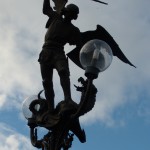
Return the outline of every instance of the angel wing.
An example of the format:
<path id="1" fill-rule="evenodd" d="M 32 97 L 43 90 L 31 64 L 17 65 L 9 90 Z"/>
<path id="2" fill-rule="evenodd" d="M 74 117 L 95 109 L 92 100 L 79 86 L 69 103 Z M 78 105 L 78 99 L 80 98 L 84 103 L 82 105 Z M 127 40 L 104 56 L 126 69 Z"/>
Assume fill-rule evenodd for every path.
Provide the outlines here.
<path id="1" fill-rule="evenodd" d="M 126 63 L 136 68 L 127 58 L 121 50 L 118 45 L 113 38 L 102 26 L 98 25 L 97 24 L 97 29 L 93 31 L 89 31 L 83 32 L 81 33 L 81 37 L 82 43 L 80 47 L 77 47 L 67 54 L 68 57 L 77 65 L 82 68 L 82 67 L 79 60 L 79 54 L 80 50 L 85 43 L 90 40 L 95 39 L 99 39 L 105 41 L 111 48 L 114 56 L 116 56 L 122 61 L 125 63 Z"/>
<path id="2" fill-rule="evenodd" d="M 54 7 L 54 8 L 59 14 L 61 11 L 64 7 L 68 1 L 69 0 L 53 0 L 55 6 Z"/>

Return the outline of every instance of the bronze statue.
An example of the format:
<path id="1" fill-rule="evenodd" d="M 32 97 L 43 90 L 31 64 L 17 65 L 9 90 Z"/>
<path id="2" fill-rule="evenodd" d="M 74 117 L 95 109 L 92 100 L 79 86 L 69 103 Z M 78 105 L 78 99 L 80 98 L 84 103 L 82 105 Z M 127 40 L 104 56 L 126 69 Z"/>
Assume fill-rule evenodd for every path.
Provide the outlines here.
<path id="1" fill-rule="evenodd" d="M 65 44 L 68 43 L 71 45 L 76 45 L 76 47 L 70 52 L 67 55 L 75 64 L 82 68 L 79 59 L 79 54 L 80 50 L 85 43 L 90 40 L 95 39 L 99 39 L 104 41 L 109 44 L 112 50 L 114 56 L 116 56 L 125 63 L 135 67 L 126 57 L 121 50 L 118 45 L 113 38 L 102 26 L 98 25 L 97 26 L 96 30 L 92 31 L 80 32 L 80 30 L 71 23 L 72 20 L 76 20 L 78 16 L 79 12 L 78 6 L 71 4 L 65 6 L 68 0 L 52 0 L 54 3 L 54 8 L 52 8 L 50 4 L 50 0 L 44 0 L 43 7 L 43 13 L 49 17 L 49 18 L 46 24 L 47 32 L 45 36 L 45 40 L 39 57 L 39 61 L 41 69 L 41 73 L 43 81 L 43 85 L 45 93 L 45 99 L 41 98 L 40 95 L 42 91 L 38 94 L 38 98 L 32 101 L 29 106 L 29 109 L 32 113 L 32 117 L 28 119 L 28 125 L 30 128 L 30 134 L 31 142 L 34 147 L 41 148 L 44 150 L 62 150 L 60 149 L 68 150 L 71 146 L 73 140 L 73 136 L 76 135 L 81 143 L 86 142 L 86 136 L 84 130 L 80 127 L 79 117 L 92 110 L 95 104 L 97 90 L 93 83 L 94 78 L 89 76 L 85 81 L 81 76 L 78 80 L 82 86 L 75 86 L 77 91 L 81 91 L 81 96 L 79 104 L 78 104 L 72 100 L 71 96 L 68 60 L 65 55 L 64 48 Z M 54 102 L 53 77 L 53 70 L 56 69 L 60 77 L 60 81 L 64 94 L 64 100 L 59 102 L 55 108 Z M 36 127 L 43 127 L 49 130 L 48 132 L 42 139 L 38 140 Z M 97 0 L 91 0 L 103 4 L 108 4 Z"/>
<path id="2" fill-rule="evenodd" d="M 57 70 L 60 77 L 60 81 L 64 94 L 64 100 L 67 101 L 71 101 L 70 81 L 69 76 L 69 72 L 68 61 L 65 55 L 64 50 L 64 46 L 67 42 L 71 45 L 80 45 L 80 33 L 79 29 L 72 24 L 71 21 L 77 19 L 79 13 L 79 9 L 76 5 L 72 4 L 70 4 L 60 10 L 60 8 L 56 11 L 51 8 L 50 4 L 50 0 L 44 0 L 43 7 L 43 13 L 49 17 L 49 19 L 46 25 L 46 28 L 48 28 L 47 32 L 45 36 L 45 40 L 42 51 L 40 54 L 39 59 L 41 69 L 41 73 L 43 81 L 43 85 L 45 92 L 45 96 L 48 102 L 48 107 L 50 112 L 54 110 L 54 100 L 53 79 L 53 69 Z M 57 4 L 55 9 L 58 7 Z"/>
<path id="3" fill-rule="evenodd" d="M 70 4 L 65 7 L 67 0 L 52 0 L 55 4 L 54 11 L 51 7 L 50 4 L 50 0 L 44 0 L 43 7 L 43 13 L 49 17 L 48 22 L 47 20 L 46 28 L 48 28 L 47 32 L 45 36 L 45 40 L 42 51 L 40 54 L 39 60 L 41 68 L 41 72 L 43 81 L 43 85 L 45 92 L 45 96 L 48 102 L 49 111 L 53 111 L 54 109 L 54 101 L 53 78 L 53 69 L 57 70 L 60 77 L 60 80 L 61 84 L 64 94 L 64 100 L 67 101 L 72 101 L 71 96 L 70 85 L 69 72 L 68 61 L 65 55 L 64 50 L 64 46 L 67 42 L 71 45 L 76 45 L 75 49 L 66 55 L 73 61 L 73 62 L 82 68 L 80 64 L 79 57 L 79 52 L 82 46 L 88 41 L 92 39 L 99 39 L 104 41 L 109 44 L 112 49 L 114 56 L 116 56 L 124 62 L 129 64 L 130 65 L 135 67 L 126 57 L 121 50 L 118 45 L 113 38 L 102 26 L 98 25 L 96 30 L 92 31 L 80 32 L 78 28 L 74 26 L 71 22 L 73 19 L 76 20 L 78 16 L 79 12 L 79 8 L 75 5 L 74 4 Z M 98 2 L 104 3 L 105 2 L 97 1 Z"/>

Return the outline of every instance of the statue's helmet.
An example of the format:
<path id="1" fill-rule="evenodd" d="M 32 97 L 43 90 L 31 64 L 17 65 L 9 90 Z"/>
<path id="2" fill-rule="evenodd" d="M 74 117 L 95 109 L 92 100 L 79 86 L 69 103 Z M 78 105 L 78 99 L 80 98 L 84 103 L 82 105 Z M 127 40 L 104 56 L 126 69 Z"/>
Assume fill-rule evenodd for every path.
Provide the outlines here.
<path id="1" fill-rule="evenodd" d="M 79 13 L 79 9 L 78 6 L 77 6 L 74 4 L 70 4 L 66 6 L 65 11 L 66 11 L 72 14 L 78 14 Z"/>

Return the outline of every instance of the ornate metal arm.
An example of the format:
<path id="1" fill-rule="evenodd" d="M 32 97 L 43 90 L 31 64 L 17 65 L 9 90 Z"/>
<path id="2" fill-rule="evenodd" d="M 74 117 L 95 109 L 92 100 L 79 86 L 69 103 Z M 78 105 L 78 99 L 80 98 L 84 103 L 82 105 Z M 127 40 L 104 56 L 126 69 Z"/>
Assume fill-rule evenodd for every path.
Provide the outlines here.
<path id="1" fill-rule="evenodd" d="M 37 140 L 38 136 L 37 138 L 37 129 L 35 128 L 30 128 L 30 136 L 31 142 L 34 147 L 41 148 L 43 147 L 42 142 L 42 140 Z"/>

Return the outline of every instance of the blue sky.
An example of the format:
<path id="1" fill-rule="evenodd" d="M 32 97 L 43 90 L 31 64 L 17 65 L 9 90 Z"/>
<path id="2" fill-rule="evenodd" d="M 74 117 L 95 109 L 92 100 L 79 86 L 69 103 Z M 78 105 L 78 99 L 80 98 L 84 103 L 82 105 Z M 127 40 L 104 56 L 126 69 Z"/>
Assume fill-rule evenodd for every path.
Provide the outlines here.
<path id="1" fill-rule="evenodd" d="M 86 115 L 80 118 L 82 126 L 85 130 L 87 134 L 87 141 L 85 144 L 81 144 L 76 138 L 73 144 L 72 150 L 77 150 L 85 149 L 89 150 L 93 149 L 114 150 L 150 150 L 150 90 L 150 66 L 149 68 L 150 60 L 149 58 L 150 54 L 149 48 L 150 32 L 150 12 L 149 8 L 150 2 L 149 0 L 106 0 L 110 4 L 107 6 L 103 5 L 87 0 L 70 0 L 69 3 L 74 3 L 78 5 L 80 9 L 79 19 L 73 22 L 81 31 L 94 30 L 97 24 L 101 25 L 113 36 L 128 59 L 137 67 L 136 69 L 128 65 L 123 63 L 118 59 L 115 56 L 111 65 L 104 73 L 99 74 L 99 78 L 94 81 L 98 91 L 96 104 L 93 110 Z M 42 0 L 28 0 L 24 1 L 16 0 L 0 0 L 0 84 L 1 82 L 0 91 L 0 150 L 34 150 L 30 143 L 29 136 L 29 130 L 26 124 L 27 122 L 23 117 L 21 109 L 23 100 L 30 95 L 36 95 L 42 88 L 42 81 L 41 79 L 39 65 L 37 61 L 43 43 L 46 30 L 44 27 L 47 20 L 47 17 L 42 14 Z M 72 89 L 72 97 L 77 103 L 80 95 L 74 89 L 73 84 L 77 84 L 78 77 L 83 76 L 84 78 L 84 71 L 78 68 L 70 61 L 70 66 Z M 62 99 L 62 91 L 57 73 L 55 71 L 54 75 L 56 98 L 56 103 Z M 68 45 L 64 49 L 68 52 L 73 48 Z"/>

